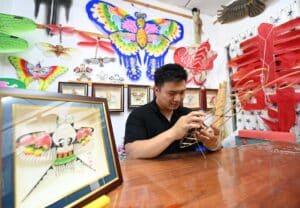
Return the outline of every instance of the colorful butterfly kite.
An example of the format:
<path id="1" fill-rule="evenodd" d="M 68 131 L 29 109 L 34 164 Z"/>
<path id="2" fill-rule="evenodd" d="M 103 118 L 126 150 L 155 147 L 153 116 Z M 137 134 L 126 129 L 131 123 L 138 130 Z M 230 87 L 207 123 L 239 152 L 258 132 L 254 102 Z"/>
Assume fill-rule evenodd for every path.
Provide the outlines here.
<path id="1" fill-rule="evenodd" d="M 144 50 L 145 54 L 143 59 L 143 63 L 147 68 L 146 74 L 149 79 L 153 81 L 155 70 L 164 64 L 164 58 L 168 51 L 169 46 L 177 42 L 182 39 L 184 31 L 183 30 L 183 26 L 178 22 L 174 20 L 161 18 L 148 21 L 145 21 L 147 14 L 136 12 L 134 18 L 122 9 L 104 1 L 96 0 L 91 0 L 86 6 L 86 10 L 90 20 L 100 27 L 108 34 L 114 48 L 118 52 L 120 64 L 125 66 L 127 70 L 127 76 L 132 80 L 138 80 L 141 76 L 140 64 L 142 66 L 140 51 Z"/>
<path id="2" fill-rule="evenodd" d="M 23 59 L 18 57 L 13 56 L 9 56 L 8 58 L 10 62 L 15 68 L 19 77 L 20 81 L 24 82 L 26 89 L 30 83 L 34 80 L 38 80 L 39 82 L 39 86 L 40 90 L 45 90 L 48 88 L 49 84 L 53 82 L 55 78 L 64 73 L 68 70 L 68 68 L 60 66 L 41 67 L 40 63 L 39 62 L 36 66 Z"/>

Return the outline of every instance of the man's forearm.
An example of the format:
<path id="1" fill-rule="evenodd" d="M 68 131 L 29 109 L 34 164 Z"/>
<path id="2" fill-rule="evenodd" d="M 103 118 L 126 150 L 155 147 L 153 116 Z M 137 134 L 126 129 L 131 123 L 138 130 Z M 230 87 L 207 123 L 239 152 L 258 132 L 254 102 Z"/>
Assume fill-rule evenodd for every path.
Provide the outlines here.
<path id="1" fill-rule="evenodd" d="M 141 140 L 137 140 L 131 143 L 126 144 L 125 147 L 126 153 L 128 157 L 128 158 L 132 159 L 141 158 L 152 158 L 156 157 L 162 153 L 175 139 L 175 137 L 171 131 L 170 128 L 169 130 L 162 133 L 152 138 L 148 139 Z"/>

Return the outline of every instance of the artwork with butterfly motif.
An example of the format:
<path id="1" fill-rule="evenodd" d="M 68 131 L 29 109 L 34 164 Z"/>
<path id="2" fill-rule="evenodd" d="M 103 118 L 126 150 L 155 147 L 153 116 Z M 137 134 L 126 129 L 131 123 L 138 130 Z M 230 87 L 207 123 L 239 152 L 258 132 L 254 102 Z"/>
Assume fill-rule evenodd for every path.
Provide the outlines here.
<path id="1" fill-rule="evenodd" d="M 117 52 L 119 56 L 119 61 L 127 70 L 127 76 L 132 80 L 139 80 L 141 76 L 141 66 L 145 66 L 147 68 L 146 75 L 150 80 L 154 80 L 154 74 L 155 70 L 164 64 L 164 59 L 168 51 L 169 46 L 176 43 L 183 38 L 184 30 L 182 24 L 174 20 L 161 18 L 147 21 L 146 20 L 147 15 L 145 13 L 135 12 L 134 17 L 132 16 L 122 9 L 112 4 L 98 0 L 90 0 L 86 6 L 86 9 L 89 19 L 108 34 L 114 48 Z M 143 60 L 141 57 L 141 50 L 144 54 Z"/>
<path id="2" fill-rule="evenodd" d="M 10 63 L 13 65 L 21 82 L 23 82 L 27 88 L 32 81 L 37 80 L 39 81 L 39 89 L 45 91 L 54 80 L 59 76 L 68 71 L 68 67 L 58 66 L 54 66 L 42 67 L 40 63 L 34 65 L 23 59 L 19 57 L 11 56 L 8 57 Z"/>

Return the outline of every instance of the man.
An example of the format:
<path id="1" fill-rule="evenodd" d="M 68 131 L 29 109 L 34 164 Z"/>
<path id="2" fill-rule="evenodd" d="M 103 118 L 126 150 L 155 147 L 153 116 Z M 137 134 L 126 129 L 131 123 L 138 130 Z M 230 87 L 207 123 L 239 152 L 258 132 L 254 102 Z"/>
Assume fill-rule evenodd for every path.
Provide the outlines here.
<path id="1" fill-rule="evenodd" d="M 219 134 L 218 130 L 214 128 L 204 128 L 203 119 L 204 114 L 198 111 L 192 111 L 189 109 L 182 106 L 184 95 L 186 88 L 187 74 L 183 67 L 177 64 L 167 64 L 156 70 L 154 78 L 155 82 L 154 91 L 155 97 L 152 102 L 133 110 L 127 119 L 125 133 L 125 150 L 128 158 L 152 158 L 164 154 L 181 152 L 186 151 L 194 151 L 199 145 L 195 144 L 185 148 L 180 148 L 180 140 L 186 136 L 191 131 L 195 129 L 200 129 L 193 132 L 193 136 L 197 138 L 208 150 L 216 150 L 220 148 Z"/>

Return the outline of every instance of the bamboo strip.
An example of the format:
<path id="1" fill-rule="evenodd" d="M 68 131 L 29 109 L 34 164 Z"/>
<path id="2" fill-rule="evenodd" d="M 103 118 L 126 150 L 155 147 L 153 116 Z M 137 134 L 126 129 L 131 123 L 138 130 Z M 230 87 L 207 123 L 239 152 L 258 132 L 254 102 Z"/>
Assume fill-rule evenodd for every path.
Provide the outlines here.
<path id="1" fill-rule="evenodd" d="M 192 16 L 190 15 L 183 14 L 181 13 L 166 9 L 153 5 L 147 3 L 139 2 L 141 1 L 131 0 L 125 0 L 123 1 L 128 2 L 143 6 L 154 9 L 165 12 L 177 15 L 185 18 L 192 19 Z"/>

